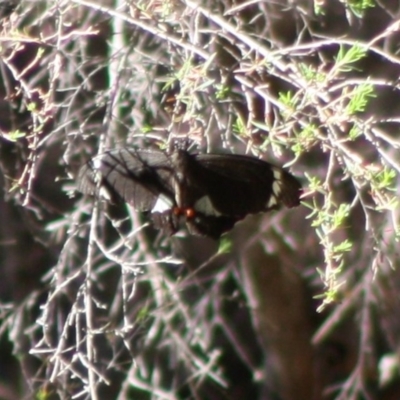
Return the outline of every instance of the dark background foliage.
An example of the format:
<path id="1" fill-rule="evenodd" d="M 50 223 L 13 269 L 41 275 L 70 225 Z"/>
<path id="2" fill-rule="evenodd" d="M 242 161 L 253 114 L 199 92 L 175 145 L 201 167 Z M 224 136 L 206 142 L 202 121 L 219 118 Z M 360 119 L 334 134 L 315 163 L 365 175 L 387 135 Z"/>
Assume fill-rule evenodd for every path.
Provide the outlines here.
<path id="1" fill-rule="evenodd" d="M 26 398 L 51 399 L 89 398 L 136 399 L 305 399 L 398 399 L 399 386 L 399 279 L 397 266 L 399 141 L 399 1 L 267 1 L 261 2 L 123 1 L 4 1 L 0 1 L 0 273 L 0 398 L 8 400 Z M 195 151 L 247 153 L 287 167 L 302 181 L 305 191 L 301 208 L 248 217 L 219 241 L 182 234 L 169 238 L 147 226 L 146 217 L 123 205 L 103 203 L 76 193 L 76 172 L 87 159 L 107 149 L 133 145 L 139 148 L 165 148 L 177 137 L 191 142 Z"/>

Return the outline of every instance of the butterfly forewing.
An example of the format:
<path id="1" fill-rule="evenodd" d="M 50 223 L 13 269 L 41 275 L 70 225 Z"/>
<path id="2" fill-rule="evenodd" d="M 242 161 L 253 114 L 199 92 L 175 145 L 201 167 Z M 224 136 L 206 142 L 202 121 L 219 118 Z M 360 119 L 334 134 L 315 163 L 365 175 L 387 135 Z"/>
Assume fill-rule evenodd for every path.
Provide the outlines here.
<path id="1" fill-rule="evenodd" d="M 89 161 L 80 171 L 78 178 L 78 190 L 87 194 L 94 195 L 99 189 L 99 194 L 106 192 L 110 193 L 109 197 L 116 196 L 133 206 L 137 211 L 148 211 L 152 209 L 156 203 L 159 196 L 162 194 L 172 202 L 174 198 L 171 183 L 171 176 L 173 173 L 169 165 L 167 156 L 163 152 L 141 151 L 130 149 L 118 149 L 107 152 L 96 157 Z"/>

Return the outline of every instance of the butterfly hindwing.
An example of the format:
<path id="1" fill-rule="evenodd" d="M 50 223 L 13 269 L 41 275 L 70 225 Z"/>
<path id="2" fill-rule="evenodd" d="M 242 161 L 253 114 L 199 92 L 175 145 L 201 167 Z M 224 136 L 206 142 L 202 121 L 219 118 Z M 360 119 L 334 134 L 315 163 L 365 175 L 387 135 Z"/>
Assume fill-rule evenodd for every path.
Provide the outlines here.
<path id="1" fill-rule="evenodd" d="M 187 191 L 191 192 L 190 200 L 198 211 L 215 216 L 219 215 L 243 217 L 248 214 L 268 211 L 279 208 L 282 204 L 288 207 L 293 207 L 299 205 L 299 198 L 301 185 L 292 175 L 280 168 L 258 159 L 246 156 L 234 155 L 204 154 L 194 155 L 181 151 L 175 157 L 180 161 L 173 163 L 186 172 L 181 174 L 186 178 Z"/>
<path id="2" fill-rule="evenodd" d="M 247 213 L 253 213 L 267 211 L 278 208 L 282 205 L 289 207 L 294 207 L 300 204 L 299 198 L 300 194 L 301 186 L 297 179 L 281 168 L 272 165 L 262 160 L 251 157 L 239 155 L 228 155 L 200 154 L 195 157 L 203 168 L 218 176 L 220 183 L 225 180 L 224 188 L 227 189 L 232 203 L 239 203 L 239 207 Z M 223 201 L 218 201 L 219 193 L 217 190 L 214 194 L 216 202 L 221 203 Z"/>

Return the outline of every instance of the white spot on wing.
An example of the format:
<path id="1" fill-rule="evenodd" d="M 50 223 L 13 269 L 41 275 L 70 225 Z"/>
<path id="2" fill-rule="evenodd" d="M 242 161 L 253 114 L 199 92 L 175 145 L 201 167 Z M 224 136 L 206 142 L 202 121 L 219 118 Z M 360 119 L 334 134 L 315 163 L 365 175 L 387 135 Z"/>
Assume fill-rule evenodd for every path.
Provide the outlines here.
<path id="1" fill-rule="evenodd" d="M 195 210 L 200 212 L 208 216 L 221 216 L 222 214 L 217 210 L 216 210 L 208 196 L 204 196 L 201 198 L 195 203 L 194 208 Z"/>
<path id="2" fill-rule="evenodd" d="M 93 159 L 93 167 L 98 170 L 101 169 L 102 165 L 102 162 L 101 157 L 97 157 Z"/>
<path id="3" fill-rule="evenodd" d="M 278 203 L 277 199 L 274 194 L 272 194 L 267 204 L 267 208 L 269 208 L 277 205 Z"/>
<path id="4" fill-rule="evenodd" d="M 273 176 L 274 180 L 272 184 L 272 192 L 267 204 L 267 208 L 270 208 L 275 206 L 278 205 L 279 201 L 278 200 L 281 194 L 282 190 L 282 170 L 277 168 L 273 168 Z"/>
<path id="5" fill-rule="evenodd" d="M 279 196 L 281 192 L 281 182 L 279 181 L 274 181 L 272 187 L 272 195 Z"/>
<path id="6" fill-rule="evenodd" d="M 106 187 L 102 186 L 100 186 L 99 193 L 99 197 L 105 199 L 107 201 L 111 201 L 111 196 L 109 192 Z"/>
<path id="7" fill-rule="evenodd" d="M 273 168 L 273 175 L 275 180 L 280 181 L 282 178 L 282 172 L 281 170 L 277 168 Z"/>
<path id="8" fill-rule="evenodd" d="M 280 195 L 282 190 L 282 170 L 277 168 L 273 168 L 273 174 L 274 180 L 272 186 L 272 194 L 271 198 L 275 195 L 278 199 Z"/>
<path id="9" fill-rule="evenodd" d="M 157 200 L 152 210 L 150 211 L 153 213 L 157 212 L 162 213 L 172 208 L 173 206 L 173 204 L 169 198 L 164 195 L 161 194 L 157 199 Z"/>

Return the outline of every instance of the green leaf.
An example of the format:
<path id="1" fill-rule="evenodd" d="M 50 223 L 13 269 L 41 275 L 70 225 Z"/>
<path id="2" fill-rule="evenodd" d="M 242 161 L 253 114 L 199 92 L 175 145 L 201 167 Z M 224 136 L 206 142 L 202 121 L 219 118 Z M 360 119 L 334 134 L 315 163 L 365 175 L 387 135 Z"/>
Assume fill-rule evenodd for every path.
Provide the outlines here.
<path id="1" fill-rule="evenodd" d="M 298 67 L 301 74 L 308 82 L 324 82 L 326 78 L 326 74 L 319 71 L 313 66 L 303 63 L 299 63 Z"/>
<path id="2" fill-rule="evenodd" d="M 374 0 L 347 0 L 347 5 L 350 10 L 353 14 L 359 18 L 362 18 L 365 12 L 368 8 L 372 8 L 376 5 Z"/>
<path id="3" fill-rule="evenodd" d="M 228 86 L 221 84 L 217 84 L 216 87 L 216 99 L 219 100 L 223 100 L 227 98 L 231 92 L 230 86 L 229 88 Z"/>
<path id="4" fill-rule="evenodd" d="M 362 131 L 357 125 L 353 125 L 349 132 L 349 138 L 350 140 L 354 140 L 359 137 L 362 133 Z"/>
<path id="5" fill-rule="evenodd" d="M 341 45 L 337 56 L 335 60 L 335 64 L 334 69 L 340 72 L 347 72 L 351 71 L 355 69 L 355 67 L 351 65 L 357 62 L 366 56 L 366 49 L 358 44 L 351 46 L 347 51 L 345 46 Z"/>
<path id="6" fill-rule="evenodd" d="M 352 92 L 348 96 L 350 97 L 350 101 L 345 110 L 348 115 L 353 115 L 359 112 L 364 112 L 367 105 L 370 99 L 376 97 L 376 95 L 374 92 L 374 88 L 371 84 L 367 83 L 363 83 L 354 88 Z"/>
<path id="7" fill-rule="evenodd" d="M 17 140 L 26 136 L 26 133 L 18 130 L 17 130 L 6 133 L 2 133 L 2 135 L 1 136 L 7 140 L 12 142 L 16 142 Z"/>
<path id="8" fill-rule="evenodd" d="M 353 245 L 354 244 L 347 239 L 345 240 L 339 244 L 334 246 L 334 253 L 343 253 L 351 251 Z"/>
<path id="9" fill-rule="evenodd" d="M 232 248 L 232 242 L 228 237 L 224 236 L 220 239 L 219 243 L 218 254 L 223 254 L 230 253 Z"/>
<path id="10" fill-rule="evenodd" d="M 247 130 L 246 126 L 244 122 L 240 116 L 238 116 L 238 117 L 233 125 L 233 129 L 234 133 L 240 136 L 245 136 L 247 132 Z"/>

